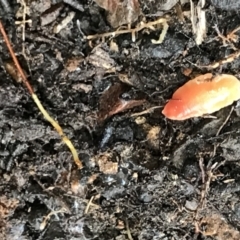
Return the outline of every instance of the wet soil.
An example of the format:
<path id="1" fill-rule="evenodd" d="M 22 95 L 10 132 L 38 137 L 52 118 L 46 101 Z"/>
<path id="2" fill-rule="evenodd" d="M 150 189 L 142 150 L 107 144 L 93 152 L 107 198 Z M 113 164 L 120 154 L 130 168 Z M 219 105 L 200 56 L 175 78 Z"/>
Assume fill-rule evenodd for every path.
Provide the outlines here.
<path id="1" fill-rule="evenodd" d="M 184 121 L 172 121 L 165 118 L 161 113 L 163 106 L 177 88 L 195 75 L 210 72 L 214 74 L 227 73 L 240 78 L 239 58 L 210 71 L 195 65 L 207 65 L 224 58 L 238 49 L 240 44 L 237 38 L 235 42 L 223 44 L 214 27 L 216 26 L 224 36 L 239 26 L 240 20 L 237 2 L 235 10 L 217 1 L 205 5 L 208 33 L 201 46 L 196 44 L 190 19 L 185 16 L 185 21 L 181 22 L 174 7 L 165 12 L 169 17 L 169 28 L 162 44 L 152 44 L 151 39 L 157 39 L 161 31 L 161 27 L 155 31 L 139 32 L 134 43 L 130 33 L 109 38 L 87 41 L 83 36 L 113 31 L 107 20 L 105 11 L 91 1 L 45 1 L 37 0 L 29 1 L 27 19 L 32 19 L 32 24 L 25 27 L 25 41 L 22 40 L 22 27 L 14 22 L 22 20 L 21 3 L 3 4 L 7 1 L 0 0 L 0 16 L 16 54 L 32 85 L 43 105 L 59 123 L 76 148 L 84 166 L 82 170 L 77 169 L 70 152 L 53 128 L 42 116 L 24 86 L 15 79 L 4 67 L 11 59 L 2 37 L 0 37 L 0 175 L 0 239 L 47 239 L 151 240 L 196 239 L 200 240 L 215 239 L 240 239 L 240 203 L 239 199 L 240 185 L 240 111 L 236 103 L 230 118 L 226 121 L 232 106 L 227 107 L 214 114 L 215 118 L 195 118 Z M 146 21 L 156 20 L 162 13 L 158 1 L 140 1 L 140 6 Z M 56 25 L 71 14 L 75 14 L 72 20 L 58 33 L 54 33 Z M 181 9 L 185 12 L 190 11 L 190 4 L 186 3 Z"/>

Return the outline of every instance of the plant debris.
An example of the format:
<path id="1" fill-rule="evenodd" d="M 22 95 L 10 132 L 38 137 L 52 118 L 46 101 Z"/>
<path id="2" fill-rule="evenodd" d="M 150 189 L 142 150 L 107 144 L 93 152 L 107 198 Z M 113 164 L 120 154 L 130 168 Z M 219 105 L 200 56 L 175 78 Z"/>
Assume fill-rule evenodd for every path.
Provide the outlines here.
<path id="1" fill-rule="evenodd" d="M 108 88 L 109 89 L 104 92 L 100 99 L 99 104 L 99 111 L 98 115 L 99 121 L 102 121 L 116 114 L 141 105 L 145 102 L 145 99 L 141 99 L 137 100 L 133 99 L 125 99 L 120 97 L 129 89 L 128 86 L 118 83 L 115 84 Z"/>
<path id="2" fill-rule="evenodd" d="M 233 228 L 229 225 L 227 223 L 221 215 L 216 214 L 210 217 L 206 217 L 201 220 L 201 226 L 205 227 L 202 233 L 206 236 L 211 236 L 215 238 L 217 240 L 225 240 L 226 238 L 230 240 L 236 240 L 240 238 L 240 233 Z"/>
<path id="3" fill-rule="evenodd" d="M 132 34 L 132 41 L 135 42 L 136 38 L 136 33 L 144 29 L 150 29 L 154 31 L 154 30 L 158 29 L 159 24 L 163 26 L 163 28 L 158 40 L 154 40 L 154 39 L 151 40 L 153 44 L 160 44 L 163 42 L 169 26 L 167 23 L 167 18 L 162 18 L 162 17 L 154 21 L 145 23 L 146 22 L 141 22 L 134 28 L 123 29 L 118 29 L 118 30 L 106 33 L 91 35 L 86 36 L 86 39 L 89 40 L 100 38 L 113 37 L 119 35 L 130 33 Z M 157 27 L 153 27 L 156 25 Z"/>
<path id="4" fill-rule="evenodd" d="M 110 0 L 112 1 L 106 0 L 94 0 L 99 6 L 105 9 L 108 13 L 107 19 L 112 27 L 115 28 L 126 24 L 130 25 L 137 20 L 141 12 L 140 10 L 140 6 L 138 0 L 122 0 L 124 1 L 118 0 Z"/>
<path id="5" fill-rule="evenodd" d="M 202 44 L 203 41 L 206 36 L 207 32 L 206 15 L 206 13 L 204 9 L 205 4 L 205 0 L 200 0 L 197 5 L 198 6 L 195 6 L 192 0 L 190 0 L 191 6 L 191 18 L 193 33 L 196 35 L 195 40 L 197 44 L 198 45 Z"/>
<path id="6" fill-rule="evenodd" d="M 0 20 L 0 30 L 3 37 L 6 43 L 8 49 L 20 75 L 24 83 L 30 94 L 40 111 L 44 116 L 52 125 L 56 130 L 58 132 L 62 139 L 69 148 L 71 151 L 75 162 L 78 167 L 81 168 L 83 167 L 81 162 L 78 157 L 78 154 L 72 143 L 64 134 L 62 129 L 56 121 L 52 119 L 48 113 L 44 108 L 41 103 L 36 94 L 35 94 L 33 89 L 29 83 L 26 76 L 23 71 L 12 49 L 6 33 L 2 24 Z"/>

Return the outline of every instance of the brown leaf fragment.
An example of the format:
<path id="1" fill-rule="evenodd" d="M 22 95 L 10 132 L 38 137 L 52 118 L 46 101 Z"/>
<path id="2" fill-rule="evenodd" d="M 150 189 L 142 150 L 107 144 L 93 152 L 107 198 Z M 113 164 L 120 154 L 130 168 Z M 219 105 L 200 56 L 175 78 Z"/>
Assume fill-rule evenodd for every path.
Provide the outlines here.
<path id="1" fill-rule="evenodd" d="M 118 78 L 121 82 L 126 84 L 130 86 L 133 86 L 138 89 L 144 91 L 144 83 L 141 79 L 141 77 L 133 70 L 134 71 L 130 71 L 127 73 L 118 73 Z"/>
<path id="2" fill-rule="evenodd" d="M 79 68 L 80 62 L 81 64 L 84 60 L 84 58 L 80 56 L 81 57 L 77 56 L 79 57 L 75 57 L 68 59 L 65 65 L 65 67 L 69 72 L 73 72 L 75 71 Z"/>
<path id="3" fill-rule="evenodd" d="M 17 207 L 19 202 L 19 200 L 15 199 L 9 199 L 5 196 L 4 195 L 0 197 L 0 219 L 2 219 L 6 218 L 12 214 Z"/>
<path id="4" fill-rule="evenodd" d="M 100 175 L 96 173 L 96 174 L 91 175 L 88 180 L 87 183 L 89 184 L 93 184 L 93 183 L 97 178 L 97 177 Z"/>
<path id="5" fill-rule="evenodd" d="M 193 70 L 192 68 L 184 68 L 186 69 L 182 69 L 182 73 L 186 76 L 188 76 L 186 77 L 190 76 Z"/>
<path id="6" fill-rule="evenodd" d="M 84 196 L 82 195 L 86 194 L 86 183 L 84 182 L 80 182 L 79 179 L 80 179 L 79 172 L 75 170 L 73 170 L 71 176 L 70 184 L 71 188 L 71 191 L 75 194 L 79 196 Z"/>
<path id="7" fill-rule="evenodd" d="M 158 126 L 154 126 L 148 131 L 147 136 L 147 142 L 153 149 L 158 150 L 160 145 L 159 146 L 160 142 L 160 134 L 161 128 Z"/>
<path id="8" fill-rule="evenodd" d="M 130 24 L 137 20 L 141 12 L 140 6 L 138 0 L 94 0 L 99 6 L 103 8 L 108 12 L 107 19 L 110 24 L 113 28 L 117 28 L 118 27 L 126 24 Z"/>
<path id="9" fill-rule="evenodd" d="M 116 114 L 127 110 L 140 105 L 144 103 L 146 99 L 136 100 L 129 100 L 121 99 L 120 96 L 129 89 L 129 87 L 125 85 L 118 83 L 112 86 L 107 90 L 104 92 L 100 99 L 99 113 L 98 114 L 99 121 L 102 121 Z"/>
<path id="10" fill-rule="evenodd" d="M 120 73 L 118 75 L 120 81 L 127 84 L 132 86 L 133 84 L 130 80 L 128 76 L 129 75 L 122 73 L 124 74 Z"/>
<path id="11" fill-rule="evenodd" d="M 83 196 L 83 195 L 85 191 L 85 186 L 81 185 L 79 180 L 74 180 L 72 181 L 71 182 L 71 189 L 74 194 L 77 195 Z"/>
<path id="12" fill-rule="evenodd" d="M 225 221 L 224 218 L 217 214 L 215 214 L 210 217 L 208 217 L 202 218 L 200 226 L 204 226 L 204 231 L 202 232 L 204 236 L 210 236 L 217 240 L 238 240 L 240 239 L 240 235 L 239 231 L 235 230 L 232 226 Z"/>
<path id="13" fill-rule="evenodd" d="M 9 232 L 13 228 L 11 224 L 7 220 L 8 218 L 14 214 L 15 210 L 18 206 L 19 202 L 19 200 L 12 198 L 10 198 L 10 199 L 3 195 L 0 198 L 0 239 L 13 239 L 6 236 L 6 232 Z"/>
<path id="14" fill-rule="evenodd" d="M 108 153 L 104 153 L 102 154 L 96 158 L 99 168 L 99 170 L 105 174 L 117 174 L 118 170 L 118 164 L 119 163 L 110 161 L 112 157 L 112 154 Z"/>
<path id="15" fill-rule="evenodd" d="M 140 105 L 144 102 L 146 101 L 144 100 L 130 100 L 128 101 L 124 100 L 120 100 L 118 104 L 116 104 L 114 109 L 113 110 L 109 112 L 109 116 L 111 116 L 117 114 L 117 113 L 125 111 Z"/>
<path id="16" fill-rule="evenodd" d="M 118 163 L 111 162 L 107 162 L 103 164 L 101 164 L 99 165 L 100 169 L 100 171 L 104 173 L 105 174 L 116 174 L 118 169 Z"/>
<path id="17" fill-rule="evenodd" d="M 114 71 L 115 69 L 116 64 L 114 60 L 109 56 L 109 53 L 104 50 L 99 46 L 97 46 L 92 50 L 91 54 L 88 58 L 89 63 L 95 66 L 95 67 L 103 69 L 108 71 L 110 70 Z"/>
<path id="18" fill-rule="evenodd" d="M 18 71 L 14 63 L 10 60 L 3 63 L 3 64 L 7 73 L 16 81 L 18 82 L 22 82 L 23 78 L 22 80 L 21 74 Z"/>
<path id="19" fill-rule="evenodd" d="M 92 91 L 92 85 L 90 85 L 82 83 L 76 83 L 78 84 L 74 84 L 72 88 L 78 91 L 81 90 L 82 90 L 86 93 L 88 93 Z"/>

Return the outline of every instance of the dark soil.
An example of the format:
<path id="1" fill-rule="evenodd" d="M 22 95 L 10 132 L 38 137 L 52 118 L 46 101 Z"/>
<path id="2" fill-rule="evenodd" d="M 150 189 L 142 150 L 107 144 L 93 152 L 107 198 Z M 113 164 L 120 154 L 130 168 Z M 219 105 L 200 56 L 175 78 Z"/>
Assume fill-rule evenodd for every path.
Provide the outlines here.
<path id="1" fill-rule="evenodd" d="M 29 13 L 25 18 L 32 21 L 32 25 L 26 24 L 24 46 L 22 38 L 22 28 L 14 22 L 22 20 L 21 5 L 15 1 L 0 0 L 0 16 L 15 52 L 33 87 L 42 103 L 52 116 L 57 120 L 73 143 L 79 154 L 84 166 L 81 170 L 77 169 L 70 152 L 53 128 L 42 116 L 24 86 L 15 79 L 4 67 L 11 58 L 1 35 L 0 40 L 0 58 L 1 62 L 0 79 L 0 231 L 0 239 L 42 239 L 46 240 L 61 239 L 138 240 L 220 239 L 225 240 L 240 239 L 240 130 L 240 109 L 236 106 L 228 121 L 224 122 L 230 111 L 231 105 L 214 114 L 217 118 L 195 118 L 184 121 L 170 121 L 161 114 L 162 107 L 177 88 L 197 74 L 202 74 L 207 72 L 232 74 L 240 79 L 240 62 L 238 58 L 213 70 L 207 70 L 194 65 L 207 65 L 220 60 L 237 50 L 240 45 L 237 38 L 232 44 L 224 44 L 213 26 L 218 26 L 221 33 L 225 36 L 240 25 L 239 2 L 234 8 L 214 0 L 205 6 L 208 31 L 203 43 L 198 46 L 195 42 L 190 19 L 185 16 L 185 22 L 181 22 L 174 7 L 166 12 L 170 16 L 167 34 L 162 44 L 156 45 L 151 43 L 151 39 L 157 39 L 161 30 L 137 33 L 135 43 L 129 34 L 119 35 L 114 38 L 98 39 L 87 41 L 83 36 L 113 31 L 107 20 L 105 12 L 92 1 L 78 1 L 36 0 L 28 1 Z M 161 5 L 158 0 L 139 2 L 146 21 L 156 20 L 161 13 Z M 54 33 L 54 27 L 62 21 L 71 12 L 75 13 L 73 20 L 58 33 Z M 157 106 L 153 110 L 141 115 L 133 115 Z M 184 12 L 191 10 L 188 2 L 182 8 Z M 112 39 L 116 44 L 118 51 L 114 51 L 111 44 Z M 25 57 L 22 51 L 23 45 L 25 49 Z M 126 76 L 124 84 L 121 76 Z M 218 130 L 224 124 L 222 129 L 218 135 Z M 190 69 L 190 75 L 185 72 Z"/>

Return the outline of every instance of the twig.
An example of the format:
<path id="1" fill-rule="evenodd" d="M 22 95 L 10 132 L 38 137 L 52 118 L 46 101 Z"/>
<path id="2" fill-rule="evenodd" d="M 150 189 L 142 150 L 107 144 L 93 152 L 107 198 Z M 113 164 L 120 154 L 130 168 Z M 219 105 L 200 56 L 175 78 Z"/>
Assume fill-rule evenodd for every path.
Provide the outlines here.
<path id="1" fill-rule="evenodd" d="M 211 157 L 214 157 L 216 154 L 217 149 L 219 145 L 219 143 L 215 144 L 214 143 L 214 147 L 212 152 Z"/>
<path id="2" fill-rule="evenodd" d="M 225 120 L 222 124 L 218 130 L 216 134 L 216 137 L 219 136 L 219 135 L 221 131 L 228 121 L 234 109 L 234 107 L 232 107 L 228 115 Z M 217 149 L 220 144 L 218 143 L 216 144 L 214 144 L 214 148 L 212 153 L 211 155 L 213 158 L 216 154 Z"/>
<path id="3" fill-rule="evenodd" d="M 239 31 L 240 30 L 240 26 L 235 29 L 231 32 L 226 35 L 228 36 L 224 36 L 220 31 L 217 26 L 216 24 L 214 27 L 218 35 L 218 37 L 222 39 L 223 43 L 223 45 L 226 45 L 227 42 L 234 50 L 238 50 L 237 49 L 233 44 L 232 42 L 236 43 L 238 39 L 238 37 L 235 33 Z"/>
<path id="4" fill-rule="evenodd" d="M 92 196 L 88 203 L 84 212 L 84 214 L 87 214 L 91 205 L 94 198 L 94 196 Z"/>
<path id="5" fill-rule="evenodd" d="M 236 42 L 238 38 L 238 37 L 235 33 L 239 31 L 240 30 L 240 26 L 238 27 L 228 34 L 227 33 L 227 38 L 233 40 L 231 41 Z"/>
<path id="6" fill-rule="evenodd" d="M 201 187 L 203 187 L 201 191 L 201 195 L 200 202 L 196 210 L 195 215 L 195 222 L 198 219 L 200 210 L 202 210 L 203 207 L 205 203 L 207 194 L 208 194 L 210 188 L 210 184 L 214 176 L 213 173 L 214 167 L 216 166 L 215 164 L 209 169 L 211 170 L 207 170 L 207 179 L 204 179 L 203 186 Z M 205 176 L 205 172 L 203 170 L 204 168 L 203 163 L 201 157 L 199 162 L 202 173 L 202 178 L 206 177 Z"/>
<path id="7" fill-rule="evenodd" d="M 56 211 L 51 211 L 48 215 L 44 217 L 43 222 L 41 223 L 39 228 L 41 231 L 46 227 L 47 223 L 51 216 L 59 213 L 66 213 L 66 209 L 62 208 L 60 210 Z"/>
<path id="8" fill-rule="evenodd" d="M 23 82 L 28 90 L 30 94 L 40 111 L 46 119 L 49 123 L 50 122 L 59 134 L 62 139 L 62 140 L 69 148 L 73 156 L 73 158 L 78 168 L 82 168 L 83 167 L 81 162 L 79 159 L 78 154 L 75 148 L 72 143 L 63 132 L 63 131 L 59 124 L 52 118 L 50 116 L 46 110 L 45 110 L 30 84 L 27 79 L 26 75 L 25 75 L 11 46 L 10 42 L 3 26 L 2 22 L 0 20 L 0 31 L 4 39 L 11 56 L 16 66 L 16 67 L 20 74 L 23 80 Z"/>
<path id="9" fill-rule="evenodd" d="M 214 28 L 218 35 L 218 37 L 222 40 L 224 47 L 226 44 L 227 43 L 231 44 L 231 43 L 229 38 L 224 36 L 220 31 L 217 25 L 216 25 L 212 28 Z M 232 44 L 231 46 L 232 48 L 236 50 L 236 49 Z"/>
<path id="10" fill-rule="evenodd" d="M 229 119 L 234 109 L 233 105 L 228 115 L 223 123 L 218 130 L 216 134 L 216 136 L 218 136 L 223 128 L 225 126 Z"/>
<path id="11" fill-rule="evenodd" d="M 151 113 L 156 109 L 158 109 L 162 107 L 163 106 L 154 106 L 156 107 L 152 107 L 141 112 L 131 114 L 131 117 L 136 117 L 147 114 Z"/>
<path id="12" fill-rule="evenodd" d="M 162 24 L 163 25 L 163 29 L 158 40 L 152 40 L 152 43 L 157 44 L 158 44 L 162 43 L 167 32 L 168 28 L 167 19 L 165 18 L 160 18 L 155 21 L 150 22 L 146 23 L 142 22 L 135 28 L 131 29 L 131 28 L 119 30 L 114 31 L 100 34 L 90 35 L 86 36 L 85 38 L 88 40 L 90 40 L 98 38 L 113 37 L 117 35 L 125 34 L 130 33 L 134 34 L 146 28 L 148 28 L 154 30 L 155 30 L 154 25 Z"/>
<path id="13" fill-rule="evenodd" d="M 236 52 L 229 55 L 225 58 L 221 60 L 208 65 L 198 65 L 196 66 L 200 68 L 215 69 L 224 64 L 229 63 L 230 63 L 240 56 L 240 50 L 237 50 Z"/>
<path id="14" fill-rule="evenodd" d="M 199 161 L 199 166 L 201 170 L 202 180 L 202 187 L 200 201 L 196 210 L 195 213 L 194 219 L 196 232 L 197 233 L 199 232 L 199 228 L 198 221 L 200 211 L 202 210 L 206 201 L 206 198 L 209 191 L 211 182 L 214 177 L 214 176 L 213 172 L 217 164 L 218 163 L 216 163 L 211 166 L 209 166 L 208 165 L 206 173 L 204 169 L 203 158 L 201 155 Z"/>
<path id="15" fill-rule="evenodd" d="M 41 187 L 44 192 L 46 192 L 52 197 L 56 198 L 58 200 L 62 207 L 61 209 L 65 209 L 65 212 L 69 214 L 71 213 L 71 211 L 66 202 L 64 202 L 62 197 L 58 196 L 52 191 L 55 187 L 56 186 L 45 188 L 44 184 L 42 184 L 36 176 L 34 172 L 32 175 L 31 173 L 31 175 L 38 184 Z M 48 207 L 51 211 L 52 209 Z"/>
<path id="16" fill-rule="evenodd" d="M 204 185 L 206 178 L 205 180 L 206 176 L 205 178 L 205 173 L 203 163 L 203 157 L 201 156 L 199 160 L 199 166 L 201 170 L 202 176 L 202 182 Z"/>
<path id="17" fill-rule="evenodd" d="M 126 220 L 126 225 L 127 235 L 129 240 L 133 240 L 130 230 L 128 220 Z"/>

